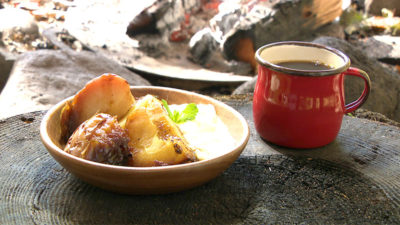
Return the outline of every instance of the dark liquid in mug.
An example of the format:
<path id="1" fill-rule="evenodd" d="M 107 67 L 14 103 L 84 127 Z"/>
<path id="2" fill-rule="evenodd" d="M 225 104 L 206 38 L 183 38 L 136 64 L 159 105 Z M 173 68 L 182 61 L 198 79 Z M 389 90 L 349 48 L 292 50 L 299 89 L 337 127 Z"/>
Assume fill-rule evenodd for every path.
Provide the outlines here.
<path id="1" fill-rule="evenodd" d="M 277 65 L 291 69 L 300 70 L 316 70 L 314 71 L 321 70 L 329 70 L 334 68 L 330 66 L 319 62 L 307 61 L 285 61 L 287 62 L 283 62 L 277 63 Z"/>

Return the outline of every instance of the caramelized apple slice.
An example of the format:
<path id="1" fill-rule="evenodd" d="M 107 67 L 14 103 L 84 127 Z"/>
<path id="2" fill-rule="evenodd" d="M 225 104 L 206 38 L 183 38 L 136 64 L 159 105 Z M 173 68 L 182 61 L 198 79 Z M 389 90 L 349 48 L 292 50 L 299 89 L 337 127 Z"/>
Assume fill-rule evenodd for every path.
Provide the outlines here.
<path id="1" fill-rule="evenodd" d="M 137 101 L 134 109 L 130 113 L 126 120 L 125 127 L 128 131 L 128 135 L 130 139 L 129 145 L 132 156 L 128 165 L 135 166 L 151 166 L 172 165 L 196 161 L 198 161 L 193 149 L 189 146 L 176 124 L 169 118 L 167 113 L 163 107 L 162 102 L 150 95 L 148 95 Z"/>
<path id="2" fill-rule="evenodd" d="M 66 105 L 63 109 L 61 115 L 61 129 L 64 140 L 70 136 L 79 125 L 97 113 L 106 113 L 115 116 L 119 119 L 123 117 L 129 110 L 135 102 L 134 98 L 131 93 L 129 84 L 126 80 L 119 76 L 112 74 L 104 74 L 96 78 L 87 83 L 85 87 L 75 95 L 75 97 L 69 102 Z"/>
<path id="3" fill-rule="evenodd" d="M 115 165 L 126 165 L 130 153 L 128 145 L 129 141 L 129 137 L 128 137 L 125 129 L 121 128 L 116 118 L 107 114 L 102 113 L 95 115 L 80 125 L 75 131 L 69 139 L 64 151 L 80 158 L 81 158 L 97 162 Z"/>

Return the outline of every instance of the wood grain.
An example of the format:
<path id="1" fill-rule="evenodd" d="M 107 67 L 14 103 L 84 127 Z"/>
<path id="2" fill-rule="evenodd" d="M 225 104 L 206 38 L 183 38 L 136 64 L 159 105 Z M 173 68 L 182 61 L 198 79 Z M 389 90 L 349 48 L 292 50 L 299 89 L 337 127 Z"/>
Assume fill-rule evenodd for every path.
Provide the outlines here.
<path id="1" fill-rule="evenodd" d="M 400 189 L 400 173 L 399 169 L 400 163 L 400 129 L 397 127 L 383 124 L 383 123 L 345 116 L 338 136 L 335 141 L 324 147 L 306 150 L 290 149 L 277 146 L 266 142 L 260 138 L 256 132 L 252 118 L 252 102 L 237 99 L 235 100 L 226 100 L 229 104 L 233 104 L 238 111 L 243 114 L 245 118 L 250 118 L 248 122 L 251 130 L 251 136 L 247 147 L 242 154 L 251 156 L 256 155 L 282 154 L 290 156 L 305 157 L 312 159 L 320 159 L 332 162 L 343 168 L 354 170 L 362 174 L 372 180 L 390 196 L 397 206 L 400 206 L 400 191 L 395 191 Z"/>
<path id="2" fill-rule="evenodd" d="M 251 102 L 242 100 L 226 99 L 224 101 L 235 108 L 247 118 L 252 132 L 250 142 L 241 156 L 225 173 L 203 186 L 187 191 L 169 195 L 135 196 L 121 195 L 101 190 L 85 183 L 66 172 L 46 151 L 39 138 L 39 124 L 44 112 L 37 112 L 16 116 L 0 121 L 0 224 L 195 224 L 223 224 L 241 223 L 245 224 L 266 223 L 320 223 L 324 224 L 341 223 L 351 224 L 368 223 L 400 224 L 399 196 L 400 152 L 400 132 L 398 128 L 356 118 L 346 117 L 337 140 L 331 144 L 320 149 L 304 150 L 294 150 L 282 148 L 266 143 L 255 133 L 251 115 Z"/>

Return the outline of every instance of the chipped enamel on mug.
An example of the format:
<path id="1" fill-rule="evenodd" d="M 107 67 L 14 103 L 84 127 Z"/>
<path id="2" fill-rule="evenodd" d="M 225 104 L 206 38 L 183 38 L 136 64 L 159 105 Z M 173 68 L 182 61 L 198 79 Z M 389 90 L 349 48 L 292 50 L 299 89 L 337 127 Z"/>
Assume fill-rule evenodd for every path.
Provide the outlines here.
<path id="1" fill-rule="evenodd" d="M 370 79 L 364 71 L 351 67 L 349 58 L 343 53 L 335 49 L 326 46 L 305 42 L 279 42 L 263 46 L 256 53 L 256 59 L 259 63 L 258 72 L 258 77 L 254 93 L 253 106 L 253 115 L 256 129 L 262 138 L 274 144 L 294 148 L 313 148 L 323 146 L 333 141 L 339 132 L 344 114 L 349 113 L 360 107 L 367 99 L 370 89 Z M 365 85 L 363 92 L 359 98 L 353 102 L 345 105 L 344 78 L 348 75 L 363 78 Z M 317 62 L 331 67 L 321 70 L 306 70 L 290 68 L 276 65 L 287 61 L 298 61 Z"/>

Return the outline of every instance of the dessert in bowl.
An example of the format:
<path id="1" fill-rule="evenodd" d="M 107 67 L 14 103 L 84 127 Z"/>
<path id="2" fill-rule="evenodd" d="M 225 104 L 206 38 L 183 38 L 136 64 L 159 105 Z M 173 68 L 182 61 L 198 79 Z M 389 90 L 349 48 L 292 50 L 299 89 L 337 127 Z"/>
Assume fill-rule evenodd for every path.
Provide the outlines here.
<path id="1" fill-rule="evenodd" d="M 76 133 L 82 126 L 82 119 L 73 119 L 75 125 L 68 134 L 69 139 L 66 143 L 65 133 L 70 127 L 65 128 L 65 124 L 71 124 L 65 117 L 68 106 L 75 100 L 77 95 L 64 100 L 53 107 L 46 113 L 41 124 L 40 131 L 42 142 L 55 160 L 71 173 L 88 183 L 104 189 L 120 193 L 133 194 L 160 194 L 180 191 L 195 187 L 205 183 L 216 177 L 229 167 L 239 156 L 247 144 L 249 137 L 249 129 L 246 121 L 241 114 L 229 106 L 212 98 L 191 92 L 177 89 L 162 87 L 143 86 L 141 87 L 130 87 L 130 92 L 136 100 L 136 105 L 143 103 L 144 99 L 152 99 L 149 95 L 161 100 L 166 100 L 169 105 L 193 104 L 204 105 L 211 105 L 219 119 L 226 127 L 231 139 L 227 138 L 229 144 L 218 144 L 218 154 L 201 154 L 197 157 L 198 152 L 194 151 L 188 153 L 188 157 L 180 157 L 186 152 L 185 146 L 178 146 L 175 142 L 171 145 L 178 158 L 167 156 L 159 160 L 144 160 L 148 156 L 144 150 L 139 153 L 140 147 L 135 147 L 135 151 L 131 151 L 127 159 L 119 161 L 113 165 L 111 160 L 103 162 L 89 160 L 81 155 L 72 153 L 67 146 L 73 146 L 75 142 L 71 140 L 73 136 L 80 137 Z M 145 131 L 134 132 L 144 126 L 131 122 L 129 117 L 137 117 L 142 114 L 129 109 L 128 115 L 115 116 L 112 111 L 112 117 L 117 118 L 123 129 L 128 129 L 128 137 L 132 140 L 134 136 Z M 213 146 L 213 141 L 205 137 L 206 146 Z M 158 149 L 167 149 L 169 143 L 165 141 L 165 145 L 159 145 Z M 131 140 L 127 146 L 140 146 L 137 142 L 133 144 Z M 87 114 L 85 110 L 79 111 L 79 115 Z M 103 113 L 102 110 L 93 110 L 97 113 Z M 69 115 L 67 119 L 75 118 Z M 176 132 L 181 133 L 179 127 Z M 153 101 L 158 104 L 158 99 Z M 93 115 L 85 115 L 92 118 Z M 181 143 L 187 143 L 186 139 Z M 78 139 L 77 143 L 81 143 Z"/>

